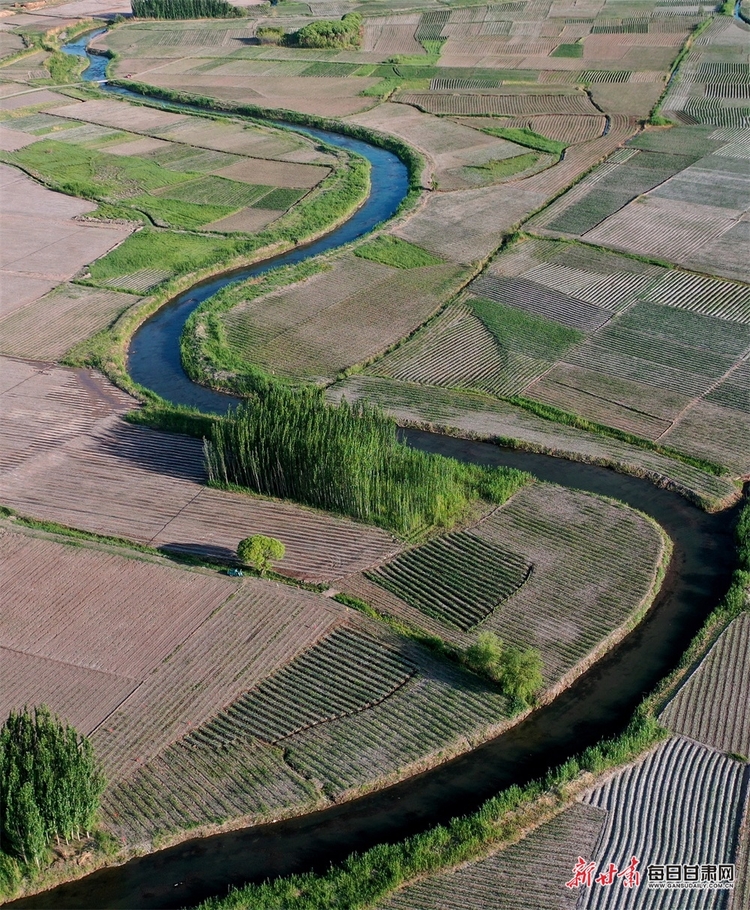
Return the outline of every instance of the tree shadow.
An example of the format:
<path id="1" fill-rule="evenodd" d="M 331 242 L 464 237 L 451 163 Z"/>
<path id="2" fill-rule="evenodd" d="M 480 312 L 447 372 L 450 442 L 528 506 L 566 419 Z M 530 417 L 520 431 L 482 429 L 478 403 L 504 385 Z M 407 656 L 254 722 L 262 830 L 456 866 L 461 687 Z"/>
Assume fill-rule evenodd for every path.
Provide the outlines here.
<path id="1" fill-rule="evenodd" d="M 204 485 L 208 479 L 203 460 L 203 450 L 201 441 L 181 435 L 168 433 L 120 421 L 96 434 L 94 441 L 100 453 L 107 457 L 126 462 L 151 472 Z"/>

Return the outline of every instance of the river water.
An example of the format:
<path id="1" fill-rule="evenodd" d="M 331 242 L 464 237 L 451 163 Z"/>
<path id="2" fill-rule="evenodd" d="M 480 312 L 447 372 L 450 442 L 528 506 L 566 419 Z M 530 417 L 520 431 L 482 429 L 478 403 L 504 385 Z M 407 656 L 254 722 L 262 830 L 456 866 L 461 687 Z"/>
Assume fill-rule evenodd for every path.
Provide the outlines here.
<path id="1" fill-rule="evenodd" d="M 485 800 L 512 783 L 523 784 L 604 737 L 621 732 L 639 701 L 678 661 L 687 644 L 728 586 L 733 551 L 731 533 L 734 511 L 709 516 L 674 493 L 600 467 L 545 456 L 501 449 L 497 446 L 409 430 L 403 434 L 410 445 L 475 463 L 519 467 L 546 481 L 618 499 L 654 517 L 673 539 L 674 553 L 667 575 L 650 613 L 636 629 L 557 698 L 506 733 L 453 760 L 389 788 L 346 803 L 294 819 L 192 840 L 14 903 L 8 906 L 47 908 L 180 908 L 226 892 L 229 886 L 312 869 L 323 872 L 331 863 L 381 842 L 394 841 L 478 808 Z M 235 274 L 200 284 L 144 324 L 135 339 L 130 362 L 135 378 L 171 400 L 217 409 L 227 407 L 227 395 L 204 399 L 180 369 L 178 351 L 180 330 L 191 309 L 229 280 L 242 280 Z M 294 252 L 296 262 L 337 245 L 331 236 Z M 386 190 L 378 170 L 373 168 L 373 199 Z M 353 239 L 355 227 L 336 236 Z M 374 210 L 374 225 L 385 216 Z M 394 197 L 385 208 L 398 206 Z M 327 143 L 340 137 L 324 136 Z M 273 267 L 269 262 L 253 269 Z"/>

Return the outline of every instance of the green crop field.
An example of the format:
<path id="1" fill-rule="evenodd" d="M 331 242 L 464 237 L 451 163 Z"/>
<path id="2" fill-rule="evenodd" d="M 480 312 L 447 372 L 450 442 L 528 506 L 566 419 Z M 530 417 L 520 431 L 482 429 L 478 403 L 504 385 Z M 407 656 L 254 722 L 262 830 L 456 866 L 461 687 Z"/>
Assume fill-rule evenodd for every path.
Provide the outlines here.
<path id="1" fill-rule="evenodd" d="M 532 568 L 521 556 L 483 540 L 469 533 L 455 533 L 440 538 L 401 555 L 393 561 L 365 574 L 370 579 L 400 597 L 406 602 L 432 616 L 466 631 L 481 622 L 493 612 L 525 582 Z"/>
<path id="2" fill-rule="evenodd" d="M 440 264 L 442 260 L 417 246 L 392 235 L 382 235 L 356 248 L 355 253 L 359 257 L 394 267 L 407 269 L 418 268 Z"/>

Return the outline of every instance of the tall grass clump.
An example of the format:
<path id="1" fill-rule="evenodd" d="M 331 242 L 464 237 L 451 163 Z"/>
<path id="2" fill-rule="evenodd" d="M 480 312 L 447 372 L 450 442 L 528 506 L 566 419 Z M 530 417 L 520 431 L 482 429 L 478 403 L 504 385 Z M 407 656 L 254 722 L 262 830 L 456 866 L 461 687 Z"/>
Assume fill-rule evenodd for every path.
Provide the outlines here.
<path id="1" fill-rule="evenodd" d="M 481 498 L 496 503 L 502 502 L 528 480 L 528 475 L 508 468 L 483 468 L 411 449 L 397 439 L 395 421 L 367 403 L 329 405 L 318 388 L 294 389 L 272 386 L 216 424 L 206 445 L 206 462 L 212 483 L 240 486 L 265 495 L 288 499 L 369 522 L 411 539 L 433 527 L 449 527 L 466 514 L 472 503 Z"/>

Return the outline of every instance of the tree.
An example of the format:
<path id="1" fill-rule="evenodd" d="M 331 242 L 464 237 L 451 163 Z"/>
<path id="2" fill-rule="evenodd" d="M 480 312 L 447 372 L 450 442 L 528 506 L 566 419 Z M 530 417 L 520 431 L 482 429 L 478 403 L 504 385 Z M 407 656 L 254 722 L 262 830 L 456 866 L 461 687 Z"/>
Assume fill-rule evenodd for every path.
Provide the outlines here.
<path id="1" fill-rule="evenodd" d="M 53 837 L 69 840 L 89 831 L 93 825 L 105 781 L 97 765 L 90 742 L 50 713 L 45 705 L 31 711 L 25 707 L 21 713 L 12 712 L 0 729 L 0 850 L 24 862 L 40 864 Z"/>
<path id="2" fill-rule="evenodd" d="M 526 706 L 543 685 L 542 667 L 543 663 L 539 651 L 535 649 L 521 649 L 514 646 L 505 646 L 502 641 L 495 633 L 484 631 L 479 634 L 475 643 L 464 651 L 465 662 L 473 669 L 488 676 L 499 684 L 504 694 L 519 707 Z"/>
<path id="3" fill-rule="evenodd" d="M 283 558 L 286 552 L 284 544 L 278 539 L 261 535 L 253 535 L 240 541 L 237 548 L 237 556 L 239 560 L 256 568 L 260 575 L 264 576 L 271 567 L 272 561 L 277 561 Z"/>

